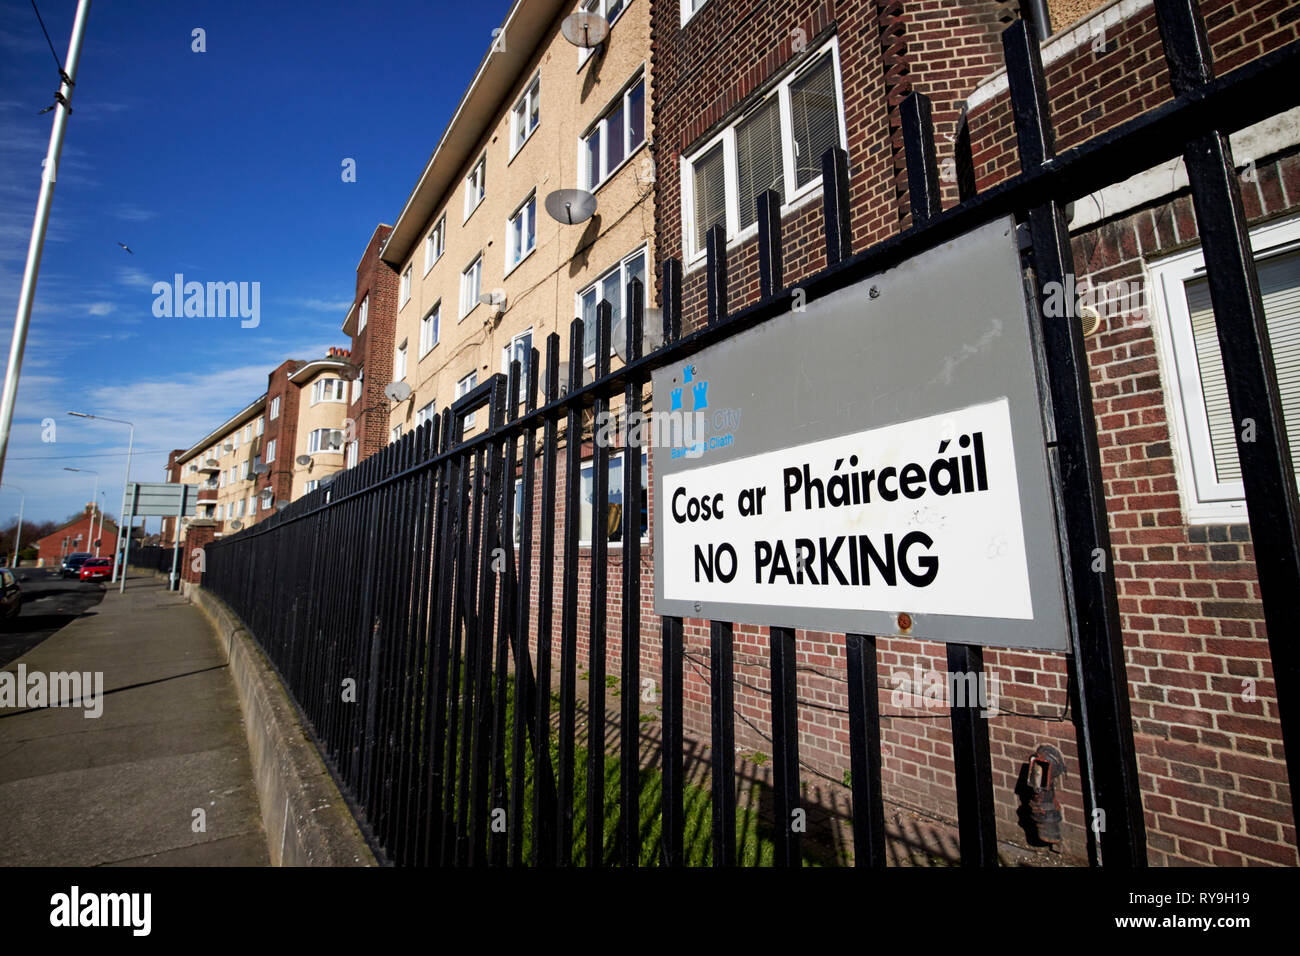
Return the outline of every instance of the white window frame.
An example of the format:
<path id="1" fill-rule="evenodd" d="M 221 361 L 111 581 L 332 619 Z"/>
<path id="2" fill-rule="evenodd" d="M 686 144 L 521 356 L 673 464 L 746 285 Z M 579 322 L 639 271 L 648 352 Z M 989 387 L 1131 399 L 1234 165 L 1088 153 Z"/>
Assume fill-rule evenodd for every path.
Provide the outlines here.
<path id="1" fill-rule="evenodd" d="M 467 316 L 480 304 L 478 298 L 482 289 L 483 254 L 481 250 L 468 265 L 461 271 L 461 283 L 458 321 L 462 320 Z M 467 301 L 467 286 L 471 273 L 474 273 L 477 286 L 471 301 Z"/>
<path id="2" fill-rule="evenodd" d="M 408 371 L 407 350 L 407 340 L 403 340 L 395 349 L 394 364 L 394 381 L 401 381 L 405 379 Z"/>
<path id="3" fill-rule="evenodd" d="M 611 28 L 620 18 L 633 0 L 622 0 L 611 19 L 608 12 L 611 5 L 615 5 L 609 0 L 584 0 L 578 5 L 578 10 L 596 13 L 608 20 Z M 595 50 L 591 48 L 579 48 L 579 71 Z M 608 39 L 604 42 L 608 43 Z"/>
<path id="4" fill-rule="evenodd" d="M 348 403 L 347 383 L 342 378 L 323 378 L 315 381 L 312 388 L 311 405 L 314 406 L 323 402 L 340 403 Z M 270 418 L 274 419 L 278 414 L 278 398 L 273 401 L 273 413 Z"/>
<path id="5" fill-rule="evenodd" d="M 738 228 L 741 219 L 735 130 L 761 105 L 772 97 L 778 98 L 781 127 L 784 185 L 781 212 L 782 216 L 821 195 L 823 183 L 820 174 L 801 187 L 797 186 L 789 92 L 791 85 L 828 50 L 831 54 L 835 85 L 840 146 L 847 149 L 847 139 L 842 76 L 837 36 L 807 55 L 760 99 L 753 102 L 725 128 L 713 135 L 681 160 L 683 246 L 688 267 L 699 267 L 707 255 L 704 246 L 696 248 L 694 165 L 721 142 L 723 146 L 727 246 L 731 248 L 744 243 L 757 234 L 757 221 L 742 230 Z"/>
<path id="6" fill-rule="evenodd" d="M 309 493 L 315 490 L 319 487 L 320 481 L 319 479 L 310 479 L 305 482 L 304 489 L 304 493 Z"/>
<path id="7" fill-rule="evenodd" d="M 1151 293 L 1148 297 L 1155 324 L 1154 332 L 1161 365 L 1168 419 L 1172 424 L 1177 480 L 1188 524 L 1237 523 L 1248 521 L 1243 481 L 1219 481 L 1216 472 L 1208 420 L 1186 294 L 1185 282 L 1205 275 L 1204 250 L 1199 246 L 1148 264 Z M 1256 259 L 1300 249 L 1300 216 L 1254 228 L 1250 235 L 1252 251 Z"/>
<path id="8" fill-rule="evenodd" d="M 533 77 L 523 93 L 512 108 L 510 118 L 510 160 L 518 153 L 531 137 L 540 124 L 540 70 Z M 528 126 L 535 105 L 537 109 L 538 122 Z"/>
<path id="9" fill-rule="evenodd" d="M 244 438 L 245 442 L 251 441 L 253 436 L 252 434 L 253 424 L 254 423 L 250 422 L 244 426 Z"/>
<path id="10" fill-rule="evenodd" d="M 465 179 L 464 216 L 466 222 L 482 202 L 486 194 L 486 151 L 478 159 Z"/>
<path id="11" fill-rule="evenodd" d="M 356 376 L 352 382 L 350 398 L 349 404 L 355 404 L 360 398 L 363 392 L 363 383 L 364 367 L 358 367 Z"/>
<path id="12" fill-rule="evenodd" d="M 348 445 L 345 466 L 349 468 L 355 467 L 359 459 L 359 439 L 353 439 Z"/>
<path id="13" fill-rule="evenodd" d="M 680 0 L 680 24 L 683 28 L 695 14 L 707 4 L 710 0 L 701 0 L 698 6 L 693 6 L 693 0 Z"/>
<path id="14" fill-rule="evenodd" d="M 535 251 L 537 226 L 536 214 L 537 202 L 537 191 L 535 187 L 511 214 L 507 221 L 506 230 L 506 264 L 505 275 L 508 275 Z M 523 222 L 519 237 L 526 238 L 531 231 L 531 242 L 525 250 L 516 248 L 516 222 Z"/>
<path id="15" fill-rule="evenodd" d="M 358 309 L 358 321 L 357 330 L 358 334 L 365 328 L 368 318 L 368 292 L 362 299 Z"/>
<path id="16" fill-rule="evenodd" d="M 442 255 L 445 250 L 445 227 L 446 217 L 445 212 L 426 236 L 425 247 L 424 274 L 427 274 Z"/>
<path id="17" fill-rule="evenodd" d="M 410 301 L 412 290 L 412 274 L 413 266 L 409 264 L 401 275 L 400 285 L 399 306 L 399 312 Z"/>
<path id="18" fill-rule="evenodd" d="M 466 375 L 456 383 L 455 392 L 455 399 L 458 400 L 473 389 L 478 386 L 477 369 Z M 473 428 L 476 412 L 471 412 L 463 418 L 463 425 L 464 429 Z"/>
<path id="19" fill-rule="evenodd" d="M 441 300 L 438 300 L 421 320 L 419 344 L 419 359 L 423 359 L 439 343 Z M 429 329 L 432 329 L 432 335 L 427 334 Z"/>
<path id="20" fill-rule="evenodd" d="M 275 461 L 277 446 L 277 439 L 269 439 L 266 444 L 266 452 L 264 458 L 264 463 L 269 464 Z"/>
<path id="21" fill-rule="evenodd" d="M 270 420 L 274 420 L 279 417 L 280 401 L 280 397 L 276 396 L 271 401 L 268 416 Z"/>
<path id="22" fill-rule="evenodd" d="M 401 423 L 399 423 L 390 429 L 390 444 L 395 443 L 401 439 L 402 435 L 402 427 Z"/>
<path id="23" fill-rule="evenodd" d="M 594 458 L 587 458 L 582 461 L 579 471 L 579 512 L 588 507 L 586 503 L 582 498 L 582 482 L 587 470 L 592 470 L 594 475 Z M 613 465 L 615 461 L 625 457 L 625 453 L 622 449 L 615 451 L 611 450 L 608 456 L 607 468 Z M 650 477 L 648 472 L 649 462 L 647 450 L 641 449 L 641 456 L 645 460 L 647 472 L 647 496 L 650 492 Z M 582 538 L 580 529 L 579 534 L 579 547 L 588 548 L 592 545 L 591 537 Z M 607 541 L 607 547 L 611 549 L 622 548 L 623 541 Z M 642 545 L 649 542 L 650 524 L 648 519 L 646 533 L 641 538 Z M 594 529 L 594 514 L 590 522 Z M 624 508 L 624 519 L 627 513 Z"/>
<path id="24" fill-rule="evenodd" d="M 616 96 L 609 101 L 598 119 L 585 129 L 578 138 L 578 164 L 579 180 L 585 190 L 594 192 L 611 179 L 647 142 L 648 92 L 646 81 L 646 70 L 642 64 Z M 609 119 L 621 107 L 624 119 L 622 130 L 624 154 L 621 160 L 611 168 L 608 163 Z M 643 114 L 642 129 L 643 139 L 635 145 L 630 144 L 630 94 L 638 85 L 642 86 L 642 106 Z M 587 141 L 598 128 L 601 132 L 600 157 L 600 167 L 603 172 L 595 182 L 589 181 L 586 162 L 587 152 Z"/>
<path id="25" fill-rule="evenodd" d="M 509 344 L 502 348 L 502 374 L 509 376 L 511 363 L 517 346 L 527 338 L 528 345 L 521 363 L 521 399 L 526 386 L 528 375 L 528 363 L 531 359 L 531 352 L 533 332 L 532 326 L 511 338 Z"/>
<path id="26" fill-rule="evenodd" d="M 575 294 L 575 317 L 583 317 L 582 300 L 589 292 L 596 290 L 598 295 L 601 287 L 608 278 L 616 272 L 620 273 L 619 294 L 622 299 L 621 307 L 626 308 L 627 267 L 639 255 L 645 256 L 645 280 L 643 284 L 643 293 L 646 297 L 645 308 L 649 308 L 649 289 L 653 274 L 647 244 L 638 247 L 623 257 L 618 262 L 601 274 L 592 282 Z M 587 352 L 584 340 L 584 366 L 594 366 L 596 359 L 596 351 Z M 615 352 L 614 344 L 611 340 L 610 345 L 611 356 Z M 597 305 L 602 300 L 597 297 Z"/>
<path id="27" fill-rule="evenodd" d="M 418 410 L 416 414 L 416 426 L 418 427 L 436 416 L 435 400 L 431 400 Z"/>
<path id="28" fill-rule="evenodd" d="M 260 437 L 264 434 L 265 428 L 265 420 L 264 416 L 260 416 L 256 421 L 256 435 Z"/>
<path id="29" fill-rule="evenodd" d="M 337 454 L 344 454 L 343 429 L 325 427 L 314 429 L 309 433 L 307 450 L 308 454 L 326 453 Z M 331 434 L 339 435 L 338 447 L 329 447 L 328 441 Z"/>

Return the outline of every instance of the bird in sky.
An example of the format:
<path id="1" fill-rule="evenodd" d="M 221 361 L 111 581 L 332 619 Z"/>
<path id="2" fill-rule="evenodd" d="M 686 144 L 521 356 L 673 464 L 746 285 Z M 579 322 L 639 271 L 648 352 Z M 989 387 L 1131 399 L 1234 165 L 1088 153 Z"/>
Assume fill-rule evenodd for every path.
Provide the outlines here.
<path id="1" fill-rule="evenodd" d="M 125 251 L 130 254 L 134 254 L 132 250 L 124 243 L 119 241 L 117 244 Z"/>

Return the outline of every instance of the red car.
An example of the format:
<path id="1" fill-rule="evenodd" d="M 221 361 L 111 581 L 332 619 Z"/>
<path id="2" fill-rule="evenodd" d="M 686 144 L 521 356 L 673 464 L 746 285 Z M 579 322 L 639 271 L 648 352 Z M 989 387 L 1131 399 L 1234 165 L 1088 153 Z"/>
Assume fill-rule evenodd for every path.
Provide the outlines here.
<path id="1" fill-rule="evenodd" d="M 110 579 L 112 575 L 113 563 L 112 558 L 89 558 L 82 564 L 79 574 L 80 581 L 93 581 Z"/>

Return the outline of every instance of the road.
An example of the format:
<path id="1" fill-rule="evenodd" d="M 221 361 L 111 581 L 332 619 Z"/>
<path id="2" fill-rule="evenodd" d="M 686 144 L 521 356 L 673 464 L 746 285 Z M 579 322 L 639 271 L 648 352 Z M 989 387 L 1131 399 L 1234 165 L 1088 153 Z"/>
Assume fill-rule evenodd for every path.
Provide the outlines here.
<path id="1" fill-rule="evenodd" d="M 20 616 L 0 626 L 0 667 L 4 667 L 44 641 L 73 620 L 89 611 L 102 601 L 106 585 L 61 578 L 56 568 L 17 568 L 24 601 Z"/>

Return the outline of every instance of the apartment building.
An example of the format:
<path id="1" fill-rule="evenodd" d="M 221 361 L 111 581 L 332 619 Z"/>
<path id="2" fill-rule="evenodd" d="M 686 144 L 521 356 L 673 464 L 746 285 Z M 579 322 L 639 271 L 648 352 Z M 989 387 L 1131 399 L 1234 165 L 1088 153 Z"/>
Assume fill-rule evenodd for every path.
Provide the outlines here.
<path id="1" fill-rule="evenodd" d="M 594 49 L 574 45 L 562 33 L 561 22 L 576 9 L 570 2 L 531 0 L 514 4 L 491 46 L 383 245 L 380 256 L 397 280 L 389 378 L 377 382 L 373 339 L 366 351 L 366 393 L 391 381 L 409 385 L 410 397 L 391 404 L 387 424 L 389 441 L 400 437 L 518 358 L 526 369 L 532 347 L 542 351 L 547 334 L 560 332 L 567 363 L 569 322 L 577 315 L 586 319 L 585 366 L 595 366 L 595 311 L 600 299 L 609 299 L 616 317 L 622 313 L 630 280 L 641 279 L 648 300 L 654 269 L 653 202 L 656 164 L 651 150 L 649 0 L 588 0 L 582 8 L 608 25 L 607 39 Z M 559 189 L 583 189 L 595 196 L 595 214 L 582 221 L 558 221 L 546 212 L 546 197 Z M 362 322 L 360 309 L 382 307 L 382 294 L 373 302 L 360 299 L 344 330 Z M 487 422 L 468 421 L 469 432 Z"/>
<path id="2" fill-rule="evenodd" d="M 1122 620 L 1151 863 L 1296 863 L 1296 849 L 1269 654 L 1196 219 L 1180 160 L 1073 203 L 1070 223 L 1080 286 L 1099 290 L 1084 311 Z M 744 0 L 684 0 L 655 4 L 653 17 L 654 121 L 660 156 L 655 233 L 660 255 L 681 257 L 686 330 L 705 321 L 704 235 L 712 225 L 726 228 L 729 300 L 733 310 L 759 298 L 754 197 L 769 187 L 781 193 L 787 284 L 822 269 L 819 155 L 831 144 L 848 151 L 853 250 L 857 251 L 897 233 L 911 222 L 898 104 L 913 89 L 932 98 L 945 204 L 956 203 L 964 187 L 986 189 L 1019 171 L 999 33 L 1017 14 L 1016 3 L 944 3 L 897 0 L 782 0 L 756 9 Z M 1171 98 L 1151 0 L 1049 2 L 1052 29 L 1042 48 L 1059 149 L 1067 149 Z M 1300 448 L 1300 348 L 1295 348 L 1300 266 L 1300 120 L 1293 110 L 1233 136 L 1293 449 Z M 1062 656 L 988 649 L 984 669 L 1003 675 L 1001 715 L 988 719 L 999 838 L 1023 843 L 1018 794 L 1027 757 L 1040 742 L 1058 747 L 1075 777 L 1058 789 L 1072 851 L 1084 847 L 1085 817 L 1066 663 Z M 955 818 L 949 723 L 919 709 L 901 708 L 881 690 L 883 779 L 887 801 Z M 799 631 L 798 652 L 800 711 L 800 759 L 813 774 L 836 781 L 848 769 L 847 690 L 842 681 L 844 636 Z M 1201 2 L 1220 75 L 1298 38 L 1297 3 L 1244 4 Z M 736 685 L 737 745 L 763 750 L 768 744 L 767 629 L 736 625 L 735 657 L 747 677 Z M 897 672 L 947 672 L 943 645 L 881 635 L 877 646 L 883 680 Z M 706 738 L 710 698 L 707 669 L 688 667 L 687 731 Z M 687 659 L 708 662 L 708 622 L 686 621 Z"/>
<path id="3" fill-rule="evenodd" d="M 388 442 L 390 400 L 384 395 L 384 388 L 392 379 L 398 283 L 397 272 L 380 258 L 380 252 L 392 229 L 391 225 L 379 224 L 373 232 L 357 267 L 354 299 L 341 330 L 352 340 L 351 357 L 357 371 L 353 380 L 347 419 L 352 423 L 346 446 L 346 464 L 350 467 L 380 450 Z"/>
<path id="4" fill-rule="evenodd" d="M 191 448 L 169 455 L 168 480 L 197 485 L 197 517 L 214 521 L 218 535 L 253 525 L 281 503 L 294 500 L 332 480 L 332 476 L 344 467 L 348 403 L 355 371 L 346 349 L 330 348 L 325 356 L 308 361 L 287 359 L 268 375 L 268 391 L 212 430 Z M 167 541 L 176 532 L 173 525 L 164 520 L 162 533 Z"/>

